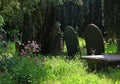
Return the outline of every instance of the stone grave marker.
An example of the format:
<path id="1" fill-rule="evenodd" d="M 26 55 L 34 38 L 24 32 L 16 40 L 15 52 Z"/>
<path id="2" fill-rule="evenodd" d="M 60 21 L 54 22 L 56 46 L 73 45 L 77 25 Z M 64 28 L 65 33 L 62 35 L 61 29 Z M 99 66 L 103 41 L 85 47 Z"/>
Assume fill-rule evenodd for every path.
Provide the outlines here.
<path id="1" fill-rule="evenodd" d="M 68 56 L 72 56 L 70 57 L 74 58 L 74 56 L 78 51 L 79 53 L 79 48 L 80 50 L 79 45 L 78 39 L 76 33 L 72 27 L 71 26 L 67 26 L 65 29 L 64 34 L 64 39 L 66 44 Z"/>
<path id="2" fill-rule="evenodd" d="M 85 29 L 85 39 L 86 43 L 87 53 L 89 55 L 94 55 L 92 54 L 96 55 L 100 55 L 104 53 L 104 47 L 103 36 L 101 30 L 94 24 L 89 24 Z"/>

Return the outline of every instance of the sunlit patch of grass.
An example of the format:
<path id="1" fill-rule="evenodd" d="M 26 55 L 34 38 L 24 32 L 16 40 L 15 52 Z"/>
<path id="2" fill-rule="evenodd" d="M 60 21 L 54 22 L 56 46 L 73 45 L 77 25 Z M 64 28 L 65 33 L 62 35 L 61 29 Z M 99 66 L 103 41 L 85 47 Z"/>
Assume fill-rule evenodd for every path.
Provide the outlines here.
<path id="1" fill-rule="evenodd" d="M 15 53 L 15 43 L 13 42 L 7 42 L 7 46 L 5 47 L 0 48 L 1 52 L 2 55 L 10 53 L 13 54 Z"/>
<path id="2" fill-rule="evenodd" d="M 117 54 L 118 53 L 117 50 L 117 44 L 115 43 L 106 43 L 105 46 L 105 53 L 108 54 Z"/>
<path id="3" fill-rule="evenodd" d="M 85 47 L 86 44 L 84 39 L 82 38 L 78 38 L 79 44 L 81 48 Z"/>
<path id="4" fill-rule="evenodd" d="M 8 47 L 7 52 L 10 53 L 15 53 L 15 43 L 13 42 L 8 42 Z"/>
<path id="5" fill-rule="evenodd" d="M 83 53 L 82 54 L 82 55 L 86 54 L 85 44 L 86 46 L 85 41 L 83 38 L 78 37 L 79 46 L 80 50 L 79 52 Z M 67 53 L 67 50 L 65 42 L 64 45 L 64 52 Z"/>
<path id="6" fill-rule="evenodd" d="M 105 54 L 118 54 L 117 47 L 117 43 L 115 42 L 108 42 L 104 44 L 105 52 Z M 86 45 L 85 40 L 86 39 L 81 38 L 77 38 L 79 39 L 79 43 L 81 50 L 82 55 L 87 55 Z"/>
<path id="7" fill-rule="evenodd" d="M 80 47 L 80 51 L 81 55 L 87 55 L 86 45 L 85 41 L 86 40 L 82 38 L 78 38 L 79 43 Z"/>

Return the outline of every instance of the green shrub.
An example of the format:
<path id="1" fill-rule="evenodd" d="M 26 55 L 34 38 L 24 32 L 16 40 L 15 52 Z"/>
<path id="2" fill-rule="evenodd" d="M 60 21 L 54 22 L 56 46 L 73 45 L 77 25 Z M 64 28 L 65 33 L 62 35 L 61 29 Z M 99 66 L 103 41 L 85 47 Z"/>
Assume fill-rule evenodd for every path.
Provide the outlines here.
<path id="1" fill-rule="evenodd" d="M 11 81 L 16 83 L 16 84 L 20 83 L 21 84 L 31 83 L 32 84 L 37 84 L 43 81 L 47 78 L 48 74 L 48 71 L 47 70 L 51 67 L 44 64 L 44 61 L 45 57 L 43 60 L 42 56 L 41 56 L 36 58 L 28 57 L 20 57 L 21 60 L 19 62 L 13 69 L 12 67 L 12 71 L 10 73 L 12 77 L 12 80 L 14 81 Z"/>
<path id="2" fill-rule="evenodd" d="M 16 65 L 20 60 L 18 57 L 15 57 L 11 58 L 6 56 L 2 56 L 0 62 L 0 71 L 5 72 L 10 72 L 12 68 L 14 68 Z"/>

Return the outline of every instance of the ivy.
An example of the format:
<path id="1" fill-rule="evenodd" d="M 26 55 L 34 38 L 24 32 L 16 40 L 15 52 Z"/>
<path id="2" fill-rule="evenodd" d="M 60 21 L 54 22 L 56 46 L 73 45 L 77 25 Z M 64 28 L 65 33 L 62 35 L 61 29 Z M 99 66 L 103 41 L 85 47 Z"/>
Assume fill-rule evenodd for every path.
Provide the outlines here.
<path id="1" fill-rule="evenodd" d="M 2 16 L 0 14 L 0 28 L 3 26 L 4 22 L 4 20 Z"/>

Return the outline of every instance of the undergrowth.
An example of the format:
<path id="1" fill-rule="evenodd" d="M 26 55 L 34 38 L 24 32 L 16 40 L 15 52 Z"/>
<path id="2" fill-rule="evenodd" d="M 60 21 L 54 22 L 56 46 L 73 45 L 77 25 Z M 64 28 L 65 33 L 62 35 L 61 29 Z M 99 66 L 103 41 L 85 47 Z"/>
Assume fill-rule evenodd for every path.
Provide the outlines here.
<path id="1" fill-rule="evenodd" d="M 3 64 L 0 66 L 4 66 L 0 73 L 0 84 L 119 84 L 120 82 L 120 72 L 118 69 L 112 70 L 114 69 L 109 69 L 109 72 L 98 72 L 100 73 L 92 72 L 88 72 L 87 69 L 87 65 L 86 61 L 82 60 L 80 60 L 77 58 L 73 60 L 64 59 L 66 58 L 64 56 L 50 57 L 44 57 L 40 55 L 39 57 L 24 57 L 14 56 L 13 58 L 4 60 Z M 9 62 L 8 63 L 7 65 L 4 65 L 5 62 Z"/>

